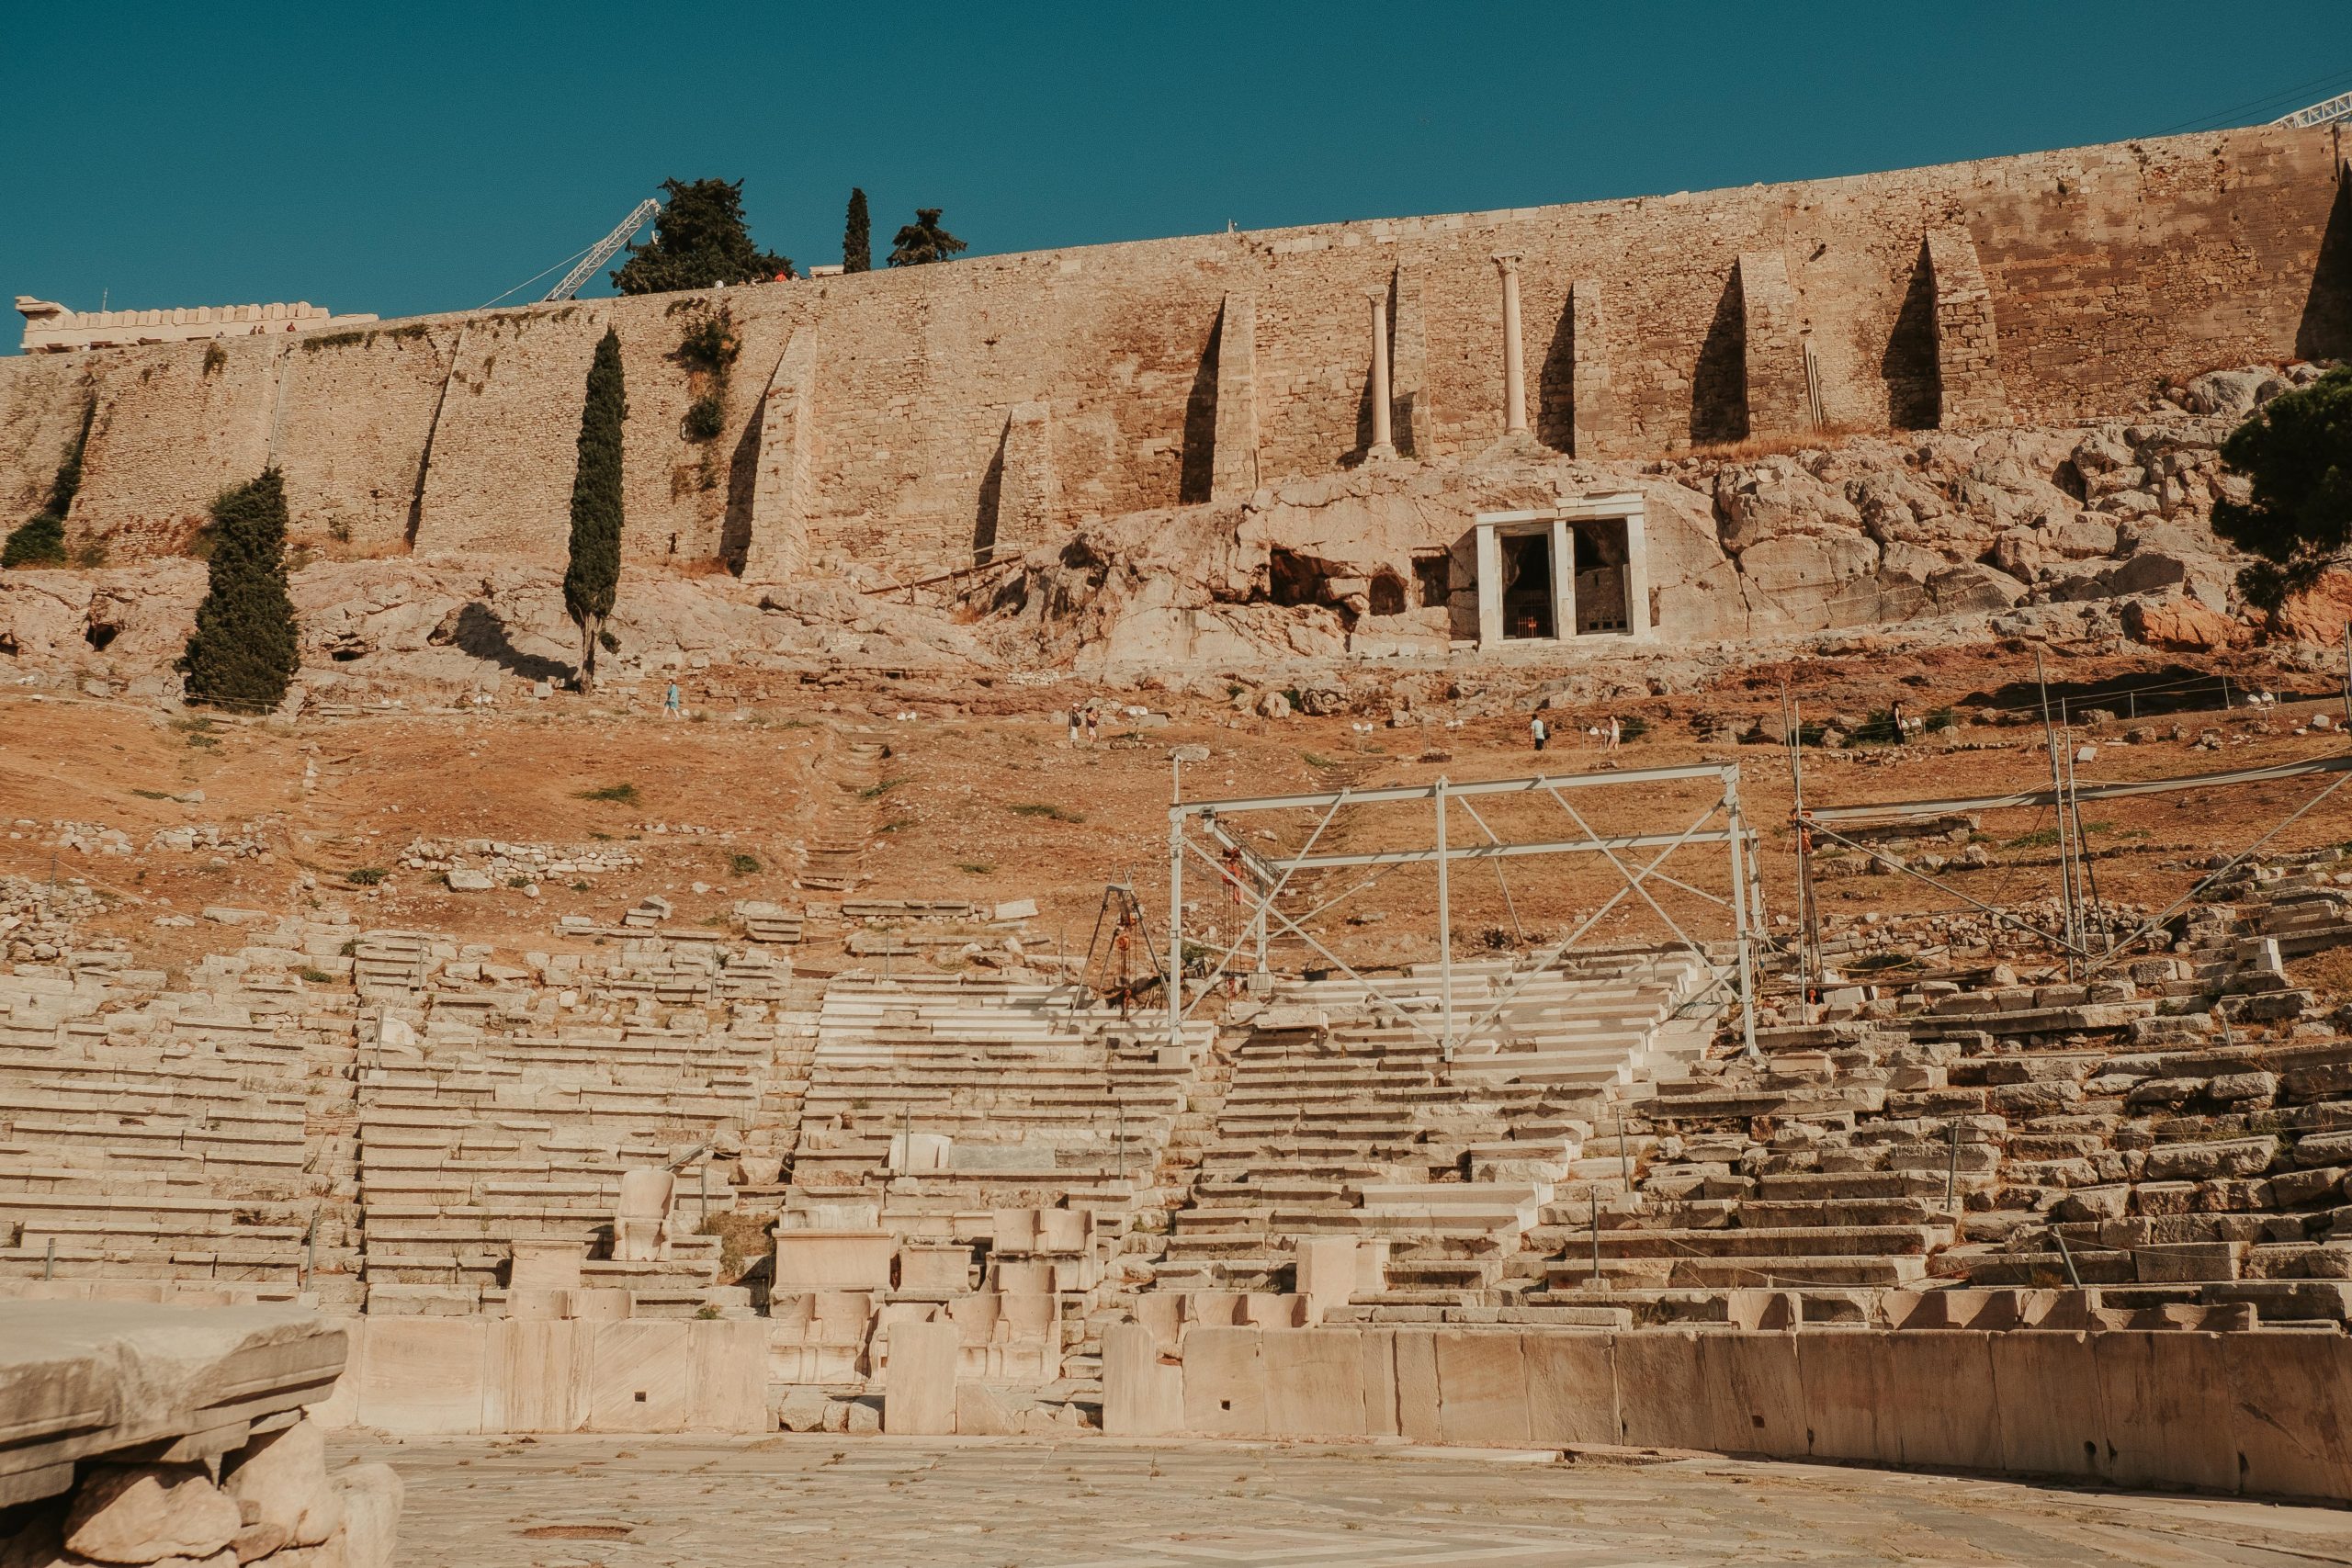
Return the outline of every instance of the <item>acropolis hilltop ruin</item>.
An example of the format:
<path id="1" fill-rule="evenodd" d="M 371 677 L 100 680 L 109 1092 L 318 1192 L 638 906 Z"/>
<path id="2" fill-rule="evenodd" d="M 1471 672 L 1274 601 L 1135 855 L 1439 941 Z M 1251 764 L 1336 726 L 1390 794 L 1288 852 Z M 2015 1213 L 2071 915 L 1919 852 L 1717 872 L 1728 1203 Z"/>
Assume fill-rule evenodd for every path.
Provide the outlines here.
<path id="1" fill-rule="evenodd" d="M 2335 128 L 2274 125 L 1798 184 L 1092 246 L 714 289 L 402 319 L 24 308 L 29 354 L 0 360 L 0 523 L 31 517 L 73 468 L 63 564 L 0 576 L 0 1562 L 323 1568 L 646 1549 L 535 1562 L 730 1561 L 729 1507 L 877 1562 L 1288 1562 L 1369 1524 L 1358 1562 L 1547 1562 L 1562 1530 L 1664 1562 L 1696 1518 L 1725 1551 L 1803 1551 L 1830 1495 L 1911 1559 L 2278 1562 L 2338 1559 L 2352 1481 L 2352 573 L 2256 609 L 2210 522 L 2233 429 L 2352 355 L 2352 175 Z M 275 713 L 191 705 L 181 671 L 215 497 L 270 468 L 284 475 L 300 671 Z M 580 692 L 560 587 L 589 362 L 611 328 L 626 367 L 624 563 L 601 685 Z"/>

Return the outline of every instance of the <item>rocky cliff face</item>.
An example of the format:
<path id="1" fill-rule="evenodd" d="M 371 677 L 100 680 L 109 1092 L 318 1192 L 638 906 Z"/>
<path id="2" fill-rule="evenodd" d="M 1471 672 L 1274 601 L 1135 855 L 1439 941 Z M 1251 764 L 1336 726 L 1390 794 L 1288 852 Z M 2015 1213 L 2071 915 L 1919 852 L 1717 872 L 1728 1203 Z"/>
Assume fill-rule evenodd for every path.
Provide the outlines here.
<path id="1" fill-rule="evenodd" d="M 907 594 L 869 592 L 838 579 L 756 590 L 727 578 L 645 570 L 626 576 L 614 629 L 621 674 L 696 663 L 978 671 L 1001 666 L 1068 668 L 1114 680 L 1418 654 L 1439 656 L 1476 631 L 1472 516 L 1631 489 L 1644 497 L 1656 654 L 1738 658 L 1847 628 L 1891 625 L 1954 642 L 2023 633 L 2132 639 L 2170 651 L 2207 651 L 2267 638 L 2339 644 L 2352 610 L 2352 574 L 2267 619 L 2245 614 L 2232 588 L 2237 562 L 2209 529 L 2211 502 L 2237 481 L 2220 471 L 2218 444 L 2257 404 L 2315 371 L 2214 373 L 2172 389 L 2133 417 L 2088 425 L 1845 438 L 1777 452 L 1740 448 L 1643 465 L 1578 462 L 1533 446 L 1498 448 L 1458 465 L 1383 464 L 1269 487 L 1231 502 L 1139 512 L 1092 523 L 1016 560 Z M 568 678 L 576 650 L 555 567 L 511 561 L 474 570 L 439 558 L 312 563 L 293 573 L 307 692 L 315 696 Z M 203 565 L 183 558 L 114 569 L 0 572 L 0 669 L 164 694 L 206 581 Z M 1595 637 L 1593 656 L 1633 651 Z"/>
<path id="2" fill-rule="evenodd" d="M 1654 628 L 1666 645 L 1792 637 L 1865 625 L 2009 616 L 2003 631 L 2044 622 L 2118 629 L 2169 648 L 2217 647 L 2263 635 L 2335 637 L 2324 606 L 2292 608 L 2272 624 L 2243 617 L 2232 586 L 2239 562 L 2210 530 L 2211 502 L 2237 481 L 2221 473 L 2218 445 L 2256 405 L 2317 371 L 2300 367 L 2210 374 L 2172 389 L 2135 416 L 2090 425 L 1851 438 L 1780 452 L 1727 451 L 1645 465 L 1581 463 L 1533 447 L 1498 450 L 1456 466 L 1384 465 L 1271 487 L 1232 502 L 1136 513 L 1087 525 L 1060 546 L 1034 552 L 1011 577 L 967 592 L 985 637 L 1009 658 L 1064 660 L 1099 670 L 1443 650 L 1450 639 L 1476 635 L 1470 521 L 1477 512 L 1547 506 L 1598 491 L 1637 490 L 1645 500 Z"/>

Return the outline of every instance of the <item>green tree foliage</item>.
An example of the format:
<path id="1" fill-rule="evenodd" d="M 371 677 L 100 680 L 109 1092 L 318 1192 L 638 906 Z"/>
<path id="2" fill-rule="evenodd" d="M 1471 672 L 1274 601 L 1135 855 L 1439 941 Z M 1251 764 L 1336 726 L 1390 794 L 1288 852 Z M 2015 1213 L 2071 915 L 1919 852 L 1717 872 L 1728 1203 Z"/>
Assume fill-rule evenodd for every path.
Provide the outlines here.
<path id="1" fill-rule="evenodd" d="M 597 345 L 587 379 L 571 510 L 570 557 L 563 584 L 566 610 L 582 635 L 577 682 L 582 691 L 594 690 L 595 658 L 605 623 L 615 604 L 619 570 L 623 513 L 622 431 L 628 410 L 617 333 L 609 328 Z"/>
<path id="2" fill-rule="evenodd" d="M 2229 436 L 2220 450 L 2226 468 L 2250 482 L 2247 502 L 2216 501 L 2212 516 L 2213 532 L 2235 547 L 2261 558 L 2240 572 L 2237 585 L 2248 603 L 2274 611 L 2289 597 L 2309 587 L 2330 568 L 2352 563 L 2352 367 L 2338 367 L 2302 388 L 2274 397 Z"/>
<path id="3" fill-rule="evenodd" d="M 842 266 L 845 274 L 863 273 L 871 270 L 871 227 L 866 196 L 861 187 L 854 187 L 848 201 L 844 239 Z"/>
<path id="4" fill-rule="evenodd" d="M 750 237 L 741 201 L 741 183 L 709 178 L 686 183 L 673 179 L 662 182 L 669 199 L 656 220 L 653 239 L 628 247 L 628 260 L 610 276 L 624 296 L 762 282 L 793 275 L 790 258 L 757 250 Z"/>
<path id="5" fill-rule="evenodd" d="M 900 227 L 888 262 L 893 266 L 918 265 L 944 261 L 967 248 L 967 244 L 941 227 L 942 209 L 917 209 L 917 222 Z"/>
<path id="6" fill-rule="evenodd" d="M 299 664 L 298 627 L 288 592 L 285 554 L 288 516 L 281 475 L 272 467 L 250 483 L 224 493 L 213 503 L 208 593 L 197 611 L 195 628 L 180 663 L 190 701 L 250 712 L 268 710 L 278 705 Z"/>

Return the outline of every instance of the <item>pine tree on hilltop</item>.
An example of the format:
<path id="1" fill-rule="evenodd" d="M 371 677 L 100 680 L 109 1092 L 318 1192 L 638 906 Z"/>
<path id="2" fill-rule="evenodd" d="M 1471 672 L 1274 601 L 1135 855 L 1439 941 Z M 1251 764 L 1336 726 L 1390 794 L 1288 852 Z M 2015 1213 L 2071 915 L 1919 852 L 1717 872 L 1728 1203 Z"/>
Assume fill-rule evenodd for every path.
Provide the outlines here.
<path id="1" fill-rule="evenodd" d="M 225 492 L 213 503 L 208 593 L 197 611 L 195 629 L 181 661 L 188 701 L 249 712 L 271 710 L 282 701 L 299 663 L 298 629 L 288 591 L 285 554 L 288 517 L 281 475 L 274 466 L 248 484 Z"/>
<path id="2" fill-rule="evenodd" d="M 566 610 L 582 635 L 577 684 L 582 692 L 594 690 L 595 658 L 605 621 L 613 610 L 616 594 L 623 520 L 622 468 L 622 429 L 628 410 L 617 333 L 609 328 L 597 345 L 587 379 L 571 510 L 570 557 L 563 584 Z"/>
<path id="3" fill-rule="evenodd" d="M 793 276 L 793 264 L 787 256 L 758 250 L 750 238 L 741 199 L 742 182 L 710 179 L 684 182 L 673 179 L 662 182 L 669 198 L 656 220 L 653 239 L 628 246 L 628 260 L 610 275 L 616 287 L 624 295 L 701 289 L 718 285 L 759 283 Z"/>
<path id="4" fill-rule="evenodd" d="M 862 273 L 871 270 L 870 220 L 866 196 L 861 187 L 854 187 L 849 198 L 843 248 L 843 273 Z"/>
<path id="5" fill-rule="evenodd" d="M 894 248 L 888 259 L 892 266 L 918 265 L 944 261 L 967 248 L 967 243 L 948 232 L 940 225 L 943 209 L 918 209 L 916 223 L 902 226 L 896 235 Z"/>

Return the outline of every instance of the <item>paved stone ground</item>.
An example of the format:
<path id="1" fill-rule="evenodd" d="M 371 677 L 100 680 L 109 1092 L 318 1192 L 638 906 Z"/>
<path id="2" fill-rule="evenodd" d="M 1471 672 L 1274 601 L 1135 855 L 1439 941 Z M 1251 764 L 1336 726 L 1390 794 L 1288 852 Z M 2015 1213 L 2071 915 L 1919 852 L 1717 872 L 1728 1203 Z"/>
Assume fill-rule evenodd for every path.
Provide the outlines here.
<path id="1" fill-rule="evenodd" d="M 403 1568 L 797 1568 L 823 1563 L 892 1568 L 1234 1568 L 1234 1564 L 1395 1568 L 1448 1564 L 1691 1568 L 1700 1564 L 1833 1563 L 2165 1565 L 2352 1563 L 2352 1513 L 2221 1499 L 2045 1488 L 1997 1481 L 1699 1457 L 1637 1464 L 1457 1450 L 1081 1442 L 967 1442 L 779 1437 L 762 1439 L 578 1438 L 356 1442 L 339 1445 L 344 1457 L 389 1461 L 409 1482 L 399 1559 Z"/>

